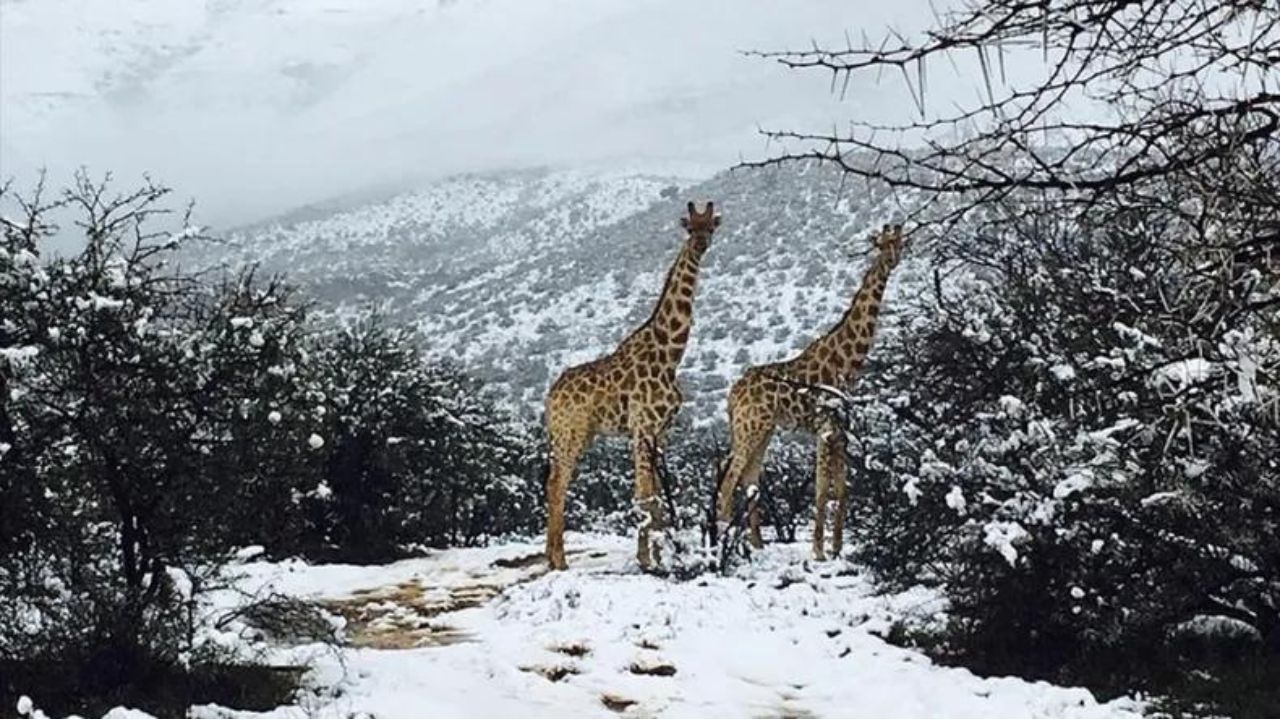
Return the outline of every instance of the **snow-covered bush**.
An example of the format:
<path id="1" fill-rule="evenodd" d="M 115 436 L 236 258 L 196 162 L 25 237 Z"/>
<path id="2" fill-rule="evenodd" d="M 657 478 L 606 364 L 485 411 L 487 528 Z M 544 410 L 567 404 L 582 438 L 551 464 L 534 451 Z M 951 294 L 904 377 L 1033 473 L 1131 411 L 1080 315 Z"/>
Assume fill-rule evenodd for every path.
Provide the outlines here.
<path id="1" fill-rule="evenodd" d="M 0 702 L 15 692 L 41 689 L 7 684 L 42 679 L 70 704 L 49 709 L 69 712 L 134 701 L 167 713 L 183 711 L 193 686 L 184 679 L 229 660 L 223 632 L 206 632 L 197 610 L 235 548 L 259 544 L 272 554 L 374 561 L 393 559 L 419 546 L 469 545 L 502 534 L 537 532 L 543 522 L 537 446 L 530 431 L 496 408 L 478 382 L 446 363 L 425 360 L 417 337 L 374 314 L 337 326 L 312 320 L 289 286 L 249 271 L 192 273 L 179 267 L 178 245 L 200 233 L 184 218 L 166 228 L 165 189 L 152 186 L 122 196 L 83 177 L 54 203 L 0 193 L 4 207 L 22 215 L 4 219 L 0 244 L 0 598 Z M 64 257 L 44 254 L 58 214 L 70 214 L 85 231 L 85 245 Z"/>
<path id="2" fill-rule="evenodd" d="M 171 266 L 177 244 L 199 233 L 186 222 L 166 223 L 165 189 L 152 186 L 122 196 L 83 177 L 55 203 L 4 197 L 6 210 L 15 207 L 24 215 L 4 220 L 0 251 L 0 450 L 0 549 L 0 593 L 6 608 L 0 615 L 0 661 L 31 670 L 82 695 L 104 697 L 127 685 L 150 681 L 201 662 L 203 649 L 196 639 L 192 602 L 219 570 L 219 504 L 235 494 L 223 492 L 256 471 L 258 456 L 240 447 L 249 418 L 291 395 L 289 383 L 272 371 L 297 357 L 303 314 L 278 282 L 256 280 L 250 273 L 219 280 L 185 273 Z M 85 233 L 84 246 L 66 256 L 41 257 L 56 213 L 70 213 Z"/>
<path id="3" fill-rule="evenodd" d="M 815 468 L 815 444 L 812 438 L 802 435 L 797 437 L 784 436 L 774 439 L 765 460 L 760 477 L 761 503 L 761 525 L 772 527 L 776 541 L 795 542 L 799 528 L 811 530 L 814 516 Z"/>
<path id="4" fill-rule="evenodd" d="M 536 532 L 541 524 L 541 491 L 536 482 L 537 464 L 529 431 L 498 410 L 479 382 L 447 363 L 423 359 L 419 340 L 411 331 L 392 326 L 374 312 L 316 338 L 306 414 L 315 429 L 305 451 L 317 459 L 319 472 L 302 494 L 306 524 L 303 551 L 353 561 L 379 561 L 401 556 L 414 545 L 439 547 L 477 543 L 503 534 Z"/>
<path id="5" fill-rule="evenodd" d="M 854 525 L 862 532 L 862 555 L 890 579 L 908 583 L 928 578 L 945 583 L 956 622 L 952 643 L 1008 660 L 1001 669 L 1049 673 L 1072 663 L 1114 659 L 1110 672 L 1125 674 L 1125 659 L 1163 643 L 1175 628 L 1202 615 L 1223 616 L 1250 628 L 1257 640 L 1280 653 L 1280 256 L 1280 176 L 1274 155 L 1226 157 L 1202 174 L 1166 178 L 1080 206 L 1029 197 L 991 212 L 968 243 L 963 271 L 937 283 L 933 297 L 911 299 L 902 326 L 882 344 L 864 380 L 878 400 L 857 416 L 856 478 Z"/>
<path id="6" fill-rule="evenodd" d="M 569 527 L 579 529 L 624 534 L 634 533 L 640 518 L 634 506 L 634 455 L 630 440 L 619 437 L 600 437 L 580 462 L 568 493 L 567 514 Z M 688 416 L 681 414 L 671 429 L 661 459 L 660 481 L 663 485 L 662 502 L 666 515 L 682 528 L 700 528 L 713 497 L 710 489 L 714 483 L 714 468 L 724 449 L 718 442 L 719 432 L 691 427 Z"/>

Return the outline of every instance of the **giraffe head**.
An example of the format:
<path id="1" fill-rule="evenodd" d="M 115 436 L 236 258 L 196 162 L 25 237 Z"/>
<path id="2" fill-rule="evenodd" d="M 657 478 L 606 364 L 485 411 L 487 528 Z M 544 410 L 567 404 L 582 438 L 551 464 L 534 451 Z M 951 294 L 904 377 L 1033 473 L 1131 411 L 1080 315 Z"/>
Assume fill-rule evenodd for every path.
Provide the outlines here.
<path id="1" fill-rule="evenodd" d="M 901 256 L 904 238 L 901 224 L 885 224 L 879 233 L 874 236 L 872 240 L 873 245 L 878 252 L 887 256 L 891 264 L 896 264 Z"/>
<path id="2" fill-rule="evenodd" d="M 712 235 L 721 222 L 721 217 L 714 212 L 714 202 L 707 201 L 704 211 L 698 212 L 694 203 L 690 201 L 687 206 L 688 215 L 681 218 L 681 226 L 689 233 L 688 242 L 700 252 L 704 252 L 709 246 Z"/>

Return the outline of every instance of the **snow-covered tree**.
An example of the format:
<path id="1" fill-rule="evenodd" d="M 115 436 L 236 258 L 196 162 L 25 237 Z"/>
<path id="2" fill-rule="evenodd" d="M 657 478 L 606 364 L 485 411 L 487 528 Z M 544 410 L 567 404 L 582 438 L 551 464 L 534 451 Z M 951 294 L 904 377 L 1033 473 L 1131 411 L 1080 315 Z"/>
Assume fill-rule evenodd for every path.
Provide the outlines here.
<path id="1" fill-rule="evenodd" d="M 0 530 L 0 593 L 8 603 L 0 618 L 0 657 L 58 661 L 91 693 L 193 661 L 196 644 L 190 603 L 220 566 L 217 526 L 226 489 L 257 472 L 258 456 L 237 445 L 256 415 L 288 402 L 293 390 L 284 369 L 299 358 L 303 312 L 280 283 L 246 273 L 220 279 L 186 273 L 173 265 L 175 247 L 199 233 L 186 216 L 173 216 L 164 209 L 165 188 L 150 186 L 122 195 L 84 176 L 56 202 L 13 200 L 26 217 L 5 219 L 0 255 L 0 362 L 3 451 L 0 455 L 0 504 L 6 511 Z M 59 213 L 72 215 L 84 236 L 83 246 L 69 255 L 40 257 L 47 239 L 56 232 L 49 219 Z"/>
<path id="2" fill-rule="evenodd" d="M 534 531 L 541 522 L 541 492 L 536 483 L 536 462 L 528 432 L 497 409 L 477 381 L 446 362 L 424 359 L 420 341 L 412 331 L 391 325 L 376 312 L 356 319 L 317 339 L 312 365 L 313 378 L 306 413 L 317 430 L 307 439 L 312 453 L 321 460 L 316 485 L 305 490 L 314 549 L 351 560 L 382 560 L 400 555 L 417 544 L 438 547 L 479 542 L 498 535 Z"/>
<path id="3" fill-rule="evenodd" d="M 955 642 L 1007 654 L 1020 667 L 1046 673 L 1086 657 L 1119 657 L 1157 644 L 1198 616 L 1215 616 L 1236 623 L 1274 651 L 1280 650 L 1280 260 L 1280 171 L 1275 154 L 1244 150 L 1195 172 L 1151 182 L 1077 206 L 1024 194 L 988 211 L 968 237 L 951 239 L 966 258 L 930 297 L 916 298 L 899 331 L 888 339 L 865 378 L 877 400 L 854 415 L 868 467 L 855 495 L 865 557 L 890 577 L 907 582 L 930 576 L 947 584 L 959 632 Z"/>

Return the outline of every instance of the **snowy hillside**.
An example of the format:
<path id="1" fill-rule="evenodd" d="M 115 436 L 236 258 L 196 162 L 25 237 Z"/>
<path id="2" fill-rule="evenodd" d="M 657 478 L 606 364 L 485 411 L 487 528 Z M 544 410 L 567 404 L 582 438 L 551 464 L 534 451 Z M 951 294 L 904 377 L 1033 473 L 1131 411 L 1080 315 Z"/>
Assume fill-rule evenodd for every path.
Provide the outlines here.
<path id="1" fill-rule="evenodd" d="M 457 178 L 373 204 L 312 219 L 269 224 L 233 235 L 228 248 L 234 258 L 260 260 L 267 268 L 285 271 L 322 299 L 343 306 L 382 300 L 424 332 L 432 352 L 459 359 L 466 367 L 495 381 L 522 408 L 535 413 L 549 383 L 562 368 L 606 352 L 649 315 L 667 269 L 684 239 L 677 223 L 687 199 L 715 200 L 725 220 L 705 258 L 695 305 L 695 331 L 681 372 L 697 419 L 716 414 L 729 384 L 747 364 L 782 359 L 836 322 L 859 283 L 873 228 L 901 214 L 885 195 L 842 189 L 835 173 L 823 168 L 791 168 L 725 172 L 703 182 L 645 175 L 531 171 Z M 916 285 L 920 272 L 909 256 L 892 287 Z"/>
<path id="2" fill-rule="evenodd" d="M 875 595 L 869 578 L 852 564 L 807 562 L 804 545 L 773 545 L 739 575 L 679 583 L 631 571 L 632 542 L 618 537 L 571 535 L 569 572 L 545 574 L 537 546 L 526 544 L 447 550 L 381 567 L 252 562 L 232 569 L 243 574 L 239 588 L 261 598 L 270 591 L 321 603 L 343 627 L 343 650 L 308 644 L 266 643 L 279 663 L 309 662 L 314 665 L 298 703 L 265 713 L 270 716 L 485 717 L 676 716 L 1085 717 L 1137 715 L 1142 705 L 1126 698 L 1099 705 L 1088 691 L 1011 678 L 980 678 L 963 669 L 937 667 L 921 653 L 892 646 L 879 638 L 896 619 L 930 619 L 946 608 L 937 595 L 919 588 L 899 595 Z M 254 636 L 251 625 L 235 623 L 225 627 L 223 642 L 234 645 Z M 255 714 L 199 705 L 193 717 L 237 717 Z"/>

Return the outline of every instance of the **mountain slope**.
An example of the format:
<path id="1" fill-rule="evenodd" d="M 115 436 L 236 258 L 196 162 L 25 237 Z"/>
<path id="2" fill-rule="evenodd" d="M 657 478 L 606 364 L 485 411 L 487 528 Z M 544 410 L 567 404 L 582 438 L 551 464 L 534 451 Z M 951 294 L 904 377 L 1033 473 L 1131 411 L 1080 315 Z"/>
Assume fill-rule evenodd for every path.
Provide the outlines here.
<path id="1" fill-rule="evenodd" d="M 230 240 L 235 255 L 288 273 L 342 313 L 367 302 L 387 303 L 393 315 L 418 325 L 432 352 L 455 359 L 489 379 L 519 408 L 536 414 L 549 383 L 562 368 L 606 352 L 649 315 L 667 269 L 683 238 L 677 223 L 688 199 L 715 200 L 725 220 L 705 258 L 695 305 L 695 329 L 681 372 L 695 419 L 707 419 L 721 412 L 725 389 L 747 364 L 786 358 L 836 321 L 856 289 L 870 248 L 869 233 L 898 213 L 887 193 L 843 187 L 834 171 L 814 165 L 724 173 L 701 182 L 645 175 L 534 171 L 459 177 L 381 202 L 314 219 L 268 224 L 240 232 Z M 909 257 L 891 283 L 886 322 L 892 324 L 893 294 L 918 284 L 921 274 Z"/>

